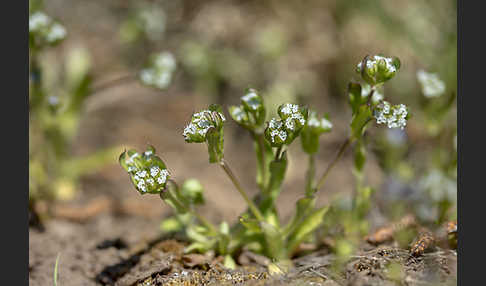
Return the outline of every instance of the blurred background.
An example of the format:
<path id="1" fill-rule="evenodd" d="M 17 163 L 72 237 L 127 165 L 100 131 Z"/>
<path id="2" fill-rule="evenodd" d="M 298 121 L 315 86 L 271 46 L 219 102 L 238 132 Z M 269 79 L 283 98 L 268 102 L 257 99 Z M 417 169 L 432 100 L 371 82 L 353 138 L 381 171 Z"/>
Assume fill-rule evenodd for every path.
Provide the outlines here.
<path id="1" fill-rule="evenodd" d="M 45 94 L 47 115 L 43 117 L 34 112 L 31 101 L 30 142 L 30 198 L 45 209 L 55 202 L 82 204 L 101 197 L 114 201 L 128 214 L 160 218 L 169 213 L 170 209 L 153 196 L 140 196 L 132 186 L 126 173 L 118 164 L 118 155 L 127 147 L 145 150 L 147 144 L 153 145 L 177 181 L 195 177 L 203 184 L 207 201 L 201 211 L 217 222 L 223 219 L 233 222 L 245 208 L 244 201 L 238 196 L 229 180 L 217 166 L 208 164 L 208 157 L 204 144 L 185 144 L 182 133 L 192 114 L 212 103 L 222 104 L 227 115 L 227 107 L 238 103 L 246 88 L 255 88 L 263 95 L 268 110 L 275 112 L 279 103 L 290 102 L 309 105 L 321 113 L 327 113 L 334 126 L 332 132 L 321 137 L 321 145 L 317 160 L 317 175 L 321 174 L 348 134 L 351 112 L 347 102 L 346 85 L 351 80 L 360 80 L 354 69 L 364 56 L 381 53 L 401 58 L 401 71 L 385 86 L 384 95 L 390 103 L 408 105 L 412 117 L 403 131 L 384 128 L 369 128 L 367 137 L 370 154 L 365 168 L 369 185 L 375 188 L 376 218 L 402 215 L 408 209 L 413 208 L 423 221 L 433 221 L 455 217 L 456 185 L 456 108 L 455 103 L 457 63 L 456 1 L 444 0 L 421 1 L 356 0 L 262 1 L 108 0 L 102 1 L 44 0 L 31 2 L 31 14 L 38 8 L 64 25 L 67 37 L 58 44 L 35 53 L 31 50 L 31 68 L 37 66 L 42 70 L 42 89 Z M 225 156 L 248 191 L 256 195 L 255 171 L 256 162 L 249 134 L 229 118 L 225 128 Z M 286 218 L 292 213 L 295 201 L 304 193 L 307 159 L 297 141 L 289 149 L 290 163 L 279 204 L 279 211 Z M 151 54 L 164 51 L 171 53 L 177 63 L 167 88 L 159 89 L 142 84 L 135 76 L 146 64 Z M 331 174 L 319 198 L 320 205 L 329 202 L 335 197 L 350 195 L 354 187 L 352 172 L 352 154 L 349 150 Z M 437 93 L 429 92 L 419 70 L 436 74 L 442 83 Z M 61 143 L 49 144 L 57 127 L 67 134 Z M 65 102 L 76 102 L 76 112 L 62 117 Z M 80 100 L 73 100 L 69 82 L 76 82 Z"/>

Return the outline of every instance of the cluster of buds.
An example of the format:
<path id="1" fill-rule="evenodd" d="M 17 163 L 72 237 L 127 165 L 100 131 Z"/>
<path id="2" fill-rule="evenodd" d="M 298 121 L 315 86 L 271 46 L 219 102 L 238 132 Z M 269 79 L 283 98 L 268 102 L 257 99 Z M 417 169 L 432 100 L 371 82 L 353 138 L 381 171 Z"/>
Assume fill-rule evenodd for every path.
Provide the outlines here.
<path id="1" fill-rule="evenodd" d="M 372 86 L 376 86 L 382 84 L 395 76 L 400 67 L 400 62 L 398 58 L 394 57 L 387 57 L 376 55 L 371 57 L 367 55 L 357 66 L 356 70 L 362 77 L 366 82 Z"/>
<path id="2" fill-rule="evenodd" d="M 403 129 L 406 125 L 408 117 L 408 111 L 406 106 L 402 104 L 396 105 L 392 105 L 386 101 L 383 101 L 379 104 L 378 104 L 374 110 L 374 116 L 378 124 L 386 124 L 390 128 L 399 128 Z"/>
<path id="3" fill-rule="evenodd" d="M 192 115 L 191 122 L 184 128 L 183 134 L 185 141 L 189 143 L 200 143 L 207 142 L 208 146 L 208 150 L 210 157 L 210 162 L 213 163 L 220 162 L 223 157 L 223 125 L 226 120 L 222 112 L 222 107 L 213 103 L 207 110 L 203 110 Z"/>
<path id="4" fill-rule="evenodd" d="M 162 52 L 152 56 L 147 67 L 141 70 L 139 76 L 141 81 L 145 84 L 156 88 L 163 89 L 167 88 L 170 83 L 172 79 L 172 75 L 176 68 L 176 61 L 174 57 L 171 53 L 167 52 Z"/>
<path id="5" fill-rule="evenodd" d="M 303 128 L 301 136 L 301 140 L 304 151 L 310 154 L 316 153 L 318 151 L 319 143 L 319 136 L 324 133 L 330 132 L 333 126 L 333 124 L 325 117 L 319 118 L 317 112 L 310 110 L 308 116 L 307 125 Z"/>
<path id="6" fill-rule="evenodd" d="M 158 194 L 164 191 L 166 186 L 167 181 L 171 176 L 164 163 L 159 157 L 155 155 L 155 147 L 149 146 L 145 152 L 141 154 L 133 150 L 129 150 L 122 153 L 119 158 L 119 163 L 128 173 L 134 186 L 140 194 Z"/>
<path id="7" fill-rule="evenodd" d="M 288 104 L 290 103 L 279 106 L 278 110 L 278 114 L 281 119 L 272 118 L 267 127 L 265 131 L 265 135 L 266 139 L 270 142 L 271 146 L 275 147 L 279 147 L 283 145 L 289 145 L 299 134 L 302 129 L 306 124 L 308 116 L 308 109 L 305 107 L 301 107 L 295 104 Z"/>
<path id="8" fill-rule="evenodd" d="M 445 91 L 445 83 L 441 80 L 440 79 L 438 75 L 434 73 L 429 73 L 423 70 L 419 70 L 418 72 L 417 70 L 417 78 L 421 86 L 422 92 L 424 96 L 429 98 L 438 97 L 442 95 Z"/>
<path id="9" fill-rule="evenodd" d="M 65 38 L 67 33 L 65 27 L 58 22 L 54 20 L 50 17 L 41 11 L 38 11 L 31 14 L 29 18 L 29 38 L 30 44 L 38 47 L 45 44 L 50 45 L 54 45 L 58 43 Z"/>
<path id="10" fill-rule="evenodd" d="M 240 125 L 245 128 L 249 130 L 255 130 L 260 128 L 264 124 L 266 113 L 262 97 L 258 94 L 256 90 L 252 89 L 248 89 L 245 95 L 241 99 L 241 106 L 229 106 L 229 112 L 232 118 Z"/>

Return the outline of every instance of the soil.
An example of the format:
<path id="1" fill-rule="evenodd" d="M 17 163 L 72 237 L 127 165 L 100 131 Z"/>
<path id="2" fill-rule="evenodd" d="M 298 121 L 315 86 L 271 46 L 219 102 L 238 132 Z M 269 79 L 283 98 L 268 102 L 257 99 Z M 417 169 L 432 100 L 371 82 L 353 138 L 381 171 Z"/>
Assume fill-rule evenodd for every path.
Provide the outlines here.
<path id="1" fill-rule="evenodd" d="M 58 285 L 235 285 L 456 285 L 456 276 L 457 256 L 456 251 L 436 248 L 417 257 L 411 255 L 410 250 L 397 248 L 392 245 L 382 245 L 377 247 L 364 243 L 362 249 L 347 261 L 343 271 L 335 272 L 332 266 L 335 259 L 325 248 L 293 260 L 294 266 L 285 274 L 271 275 L 264 265 L 269 262 L 254 253 L 238 260 L 244 264 L 236 270 L 225 269 L 221 264 L 222 259 L 211 254 L 183 254 L 184 241 L 181 236 L 161 236 L 158 230 L 160 219 L 134 215 L 125 215 L 115 212 L 105 212 L 83 221 L 57 218 L 47 221 L 41 230 L 35 227 L 30 227 L 29 250 L 29 275 L 30 285 L 52 285 L 54 268 L 56 257 L 60 253 Z M 398 273 L 391 270 L 394 265 L 400 265 Z"/>

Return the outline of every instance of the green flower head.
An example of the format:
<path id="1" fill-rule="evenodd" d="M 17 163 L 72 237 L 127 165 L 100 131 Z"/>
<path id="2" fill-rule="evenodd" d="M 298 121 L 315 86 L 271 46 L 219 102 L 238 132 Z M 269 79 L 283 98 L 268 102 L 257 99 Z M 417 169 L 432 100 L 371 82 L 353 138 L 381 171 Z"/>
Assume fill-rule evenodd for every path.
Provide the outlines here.
<path id="1" fill-rule="evenodd" d="M 229 111 L 232 118 L 240 125 L 247 129 L 252 130 L 256 129 L 262 126 L 265 119 L 266 111 L 264 106 L 262 97 L 258 94 L 256 90 L 252 89 L 248 89 L 245 95 L 241 99 L 241 106 L 230 106 Z"/>
<path id="2" fill-rule="evenodd" d="M 159 157 L 155 155 L 155 147 L 149 146 L 145 152 L 141 154 L 132 149 L 124 152 L 120 155 L 119 160 L 120 165 L 127 171 L 133 184 L 139 193 L 143 195 L 148 193 L 153 194 L 158 194 L 164 191 L 166 186 L 167 181 L 171 176 L 164 163 Z"/>
<path id="3" fill-rule="evenodd" d="M 223 124 L 226 120 L 224 116 L 220 111 L 221 107 L 215 105 L 211 105 L 208 110 L 203 110 L 199 112 L 193 114 L 190 123 L 184 128 L 183 134 L 185 141 L 189 143 L 202 143 L 206 141 L 207 134 L 210 129 L 213 128 L 219 131 L 223 128 Z"/>
<path id="4" fill-rule="evenodd" d="M 280 119 L 272 118 L 267 127 L 265 131 L 265 135 L 267 139 L 273 147 L 279 147 L 284 144 L 289 145 L 299 134 L 302 129 L 306 124 L 308 116 L 308 109 L 305 107 L 301 107 L 295 104 L 288 104 L 290 103 L 281 105 L 278 109 L 278 112 Z"/>
<path id="5" fill-rule="evenodd" d="M 366 56 L 357 66 L 356 70 L 366 82 L 372 86 L 380 85 L 394 77 L 400 68 L 400 62 L 398 58 L 394 57 L 386 57 L 379 55 L 373 56 Z"/>
<path id="6" fill-rule="evenodd" d="M 307 124 L 303 129 L 301 133 L 301 140 L 304 151 L 310 154 L 317 153 L 319 146 L 319 136 L 324 133 L 330 132 L 333 126 L 326 116 L 319 118 L 317 112 L 311 110 L 308 117 Z"/>

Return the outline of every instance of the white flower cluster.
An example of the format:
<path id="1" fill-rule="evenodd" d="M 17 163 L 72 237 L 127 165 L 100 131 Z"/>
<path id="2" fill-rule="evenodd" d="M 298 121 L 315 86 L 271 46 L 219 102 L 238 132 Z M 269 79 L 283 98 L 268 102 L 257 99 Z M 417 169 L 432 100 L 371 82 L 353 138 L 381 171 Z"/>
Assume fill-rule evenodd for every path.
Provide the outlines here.
<path id="1" fill-rule="evenodd" d="M 186 126 L 183 132 L 183 136 L 184 136 L 186 140 L 190 140 L 191 135 L 197 135 L 201 138 L 205 138 L 206 134 L 210 127 L 216 127 L 214 123 L 207 119 L 212 117 L 211 111 L 207 110 L 203 110 L 203 111 L 193 114 L 191 122 Z M 223 122 L 226 120 L 223 114 L 218 112 L 218 114 L 221 118 Z"/>
<path id="2" fill-rule="evenodd" d="M 393 64 L 393 58 L 384 57 L 377 55 L 374 56 L 369 58 L 369 59 L 366 63 L 367 68 L 370 69 L 375 68 L 378 62 L 378 61 L 383 60 L 386 64 L 386 69 L 391 73 L 396 72 L 396 69 L 394 65 Z M 361 72 L 362 66 L 362 62 L 360 62 L 357 66 L 357 67 Z"/>
<path id="3" fill-rule="evenodd" d="M 143 83 L 162 89 L 165 89 L 170 84 L 174 70 L 176 69 L 176 62 L 175 58 L 171 53 L 167 52 L 162 52 L 154 57 L 153 61 L 150 67 L 145 68 L 140 71 L 140 78 Z"/>
<path id="4" fill-rule="evenodd" d="M 333 125 L 332 122 L 331 122 L 325 118 L 323 118 L 320 120 L 315 117 L 311 117 L 307 122 L 308 126 L 315 127 L 320 127 L 326 129 L 332 129 Z"/>
<path id="5" fill-rule="evenodd" d="M 288 116 L 285 120 L 285 125 L 286 129 L 293 131 L 295 128 L 295 124 L 294 120 L 297 120 L 303 126 L 305 125 L 306 121 L 302 115 L 299 110 L 299 106 L 295 104 L 285 104 L 281 110 L 281 111 L 284 115 Z"/>
<path id="6" fill-rule="evenodd" d="M 38 11 L 29 16 L 29 32 L 36 33 L 43 35 L 48 43 L 53 43 L 57 41 L 65 38 L 67 33 L 65 29 L 62 25 L 55 21 L 44 13 L 39 11 Z"/>
<path id="7" fill-rule="evenodd" d="M 418 70 L 417 73 L 417 78 L 421 86 L 423 95 L 426 97 L 430 98 L 437 97 L 441 96 L 445 91 L 445 83 L 439 78 L 438 74 L 434 73 L 429 73 L 423 70 Z"/>
<path id="8" fill-rule="evenodd" d="M 391 106 L 389 102 L 383 101 L 382 104 L 378 105 L 376 109 L 374 115 L 378 124 L 387 124 L 388 128 L 399 128 L 404 129 L 407 122 L 406 118 L 408 113 L 406 106 L 402 104 L 398 105 Z"/>
<path id="9" fill-rule="evenodd" d="M 288 136 L 286 131 L 282 129 L 283 124 L 281 120 L 278 120 L 274 118 L 273 117 L 269 123 L 269 127 L 271 131 L 270 134 L 272 143 L 275 143 L 275 136 L 277 136 L 282 140 L 280 141 L 284 141 L 287 139 L 287 135 Z"/>
<path id="10" fill-rule="evenodd" d="M 147 185 L 151 188 L 156 188 L 154 187 L 162 186 L 166 183 L 167 179 L 170 175 L 166 168 L 161 170 L 158 166 L 153 166 L 146 170 L 141 170 L 137 171 L 133 177 L 136 185 L 138 189 L 142 192 L 147 192 Z"/>

